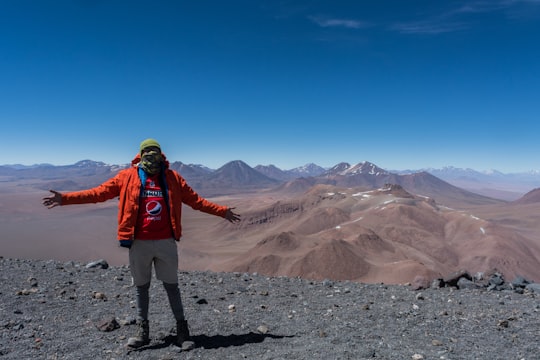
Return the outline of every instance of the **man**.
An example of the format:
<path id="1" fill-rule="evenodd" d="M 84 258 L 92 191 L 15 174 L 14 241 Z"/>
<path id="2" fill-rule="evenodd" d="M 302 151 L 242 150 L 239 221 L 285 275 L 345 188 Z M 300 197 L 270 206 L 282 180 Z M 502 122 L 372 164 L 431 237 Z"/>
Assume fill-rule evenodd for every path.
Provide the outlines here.
<path id="1" fill-rule="evenodd" d="M 43 199 L 43 204 L 49 208 L 61 205 L 92 203 L 100 202 L 119 197 L 118 228 L 118 238 L 120 246 L 129 248 L 129 260 L 130 268 L 136 290 L 137 316 L 138 328 L 137 335 L 128 340 L 128 347 L 137 348 L 150 343 L 148 314 L 149 302 L 149 291 L 153 264 L 157 279 L 163 282 L 177 325 L 177 342 L 180 346 L 190 338 L 188 325 L 185 317 L 178 284 L 178 262 L 177 243 L 182 235 L 181 220 L 182 202 L 197 210 L 222 217 L 231 222 L 240 221 L 240 216 L 230 208 L 213 203 L 199 196 L 178 173 L 169 168 L 169 163 L 161 150 L 160 144 L 155 139 L 146 139 L 140 143 L 140 152 L 132 161 L 132 167 L 120 171 L 117 175 L 95 188 L 75 192 L 61 193 L 50 189 L 52 195 Z"/>

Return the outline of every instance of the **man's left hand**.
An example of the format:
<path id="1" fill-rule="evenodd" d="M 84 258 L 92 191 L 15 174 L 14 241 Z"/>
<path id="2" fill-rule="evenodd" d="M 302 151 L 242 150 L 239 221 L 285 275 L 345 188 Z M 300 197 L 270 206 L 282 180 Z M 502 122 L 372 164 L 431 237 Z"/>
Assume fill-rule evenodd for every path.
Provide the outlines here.
<path id="1" fill-rule="evenodd" d="M 230 222 L 237 222 L 241 220 L 240 215 L 234 212 L 234 211 L 232 210 L 236 208 L 228 208 L 225 215 L 225 219 L 229 221 Z"/>

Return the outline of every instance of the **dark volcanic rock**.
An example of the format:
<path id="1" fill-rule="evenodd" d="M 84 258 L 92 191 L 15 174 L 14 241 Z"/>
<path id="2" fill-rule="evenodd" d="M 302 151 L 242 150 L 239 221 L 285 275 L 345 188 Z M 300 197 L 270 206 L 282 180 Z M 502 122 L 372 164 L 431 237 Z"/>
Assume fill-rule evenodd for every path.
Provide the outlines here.
<path id="1" fill-rule="evenodd" d="M 195 348 L 185 353 L 173 344 L 173 318 L 162 285 L 154 279 L 151 288 L 150 323 L 151 343 L 142 349 L 129 351 L 125 346 L 128 337 L 134 334 L 134 294 L 128 267 L 87 267 L 83 264 L 7 259 L 0 258 L 0 359 L 221 359 L 503 359 L 532 359 L 538 356 L 538 339 L 540 335 L 540 307 L 537 293 L 475 289 L 456 290 L 452 287 L 414 291 L 405 286 L 330 281 L 316 282 L 294 278 L 269 278 L 253 274 L 194 272 L 179 272 L 180 286 Z"/>

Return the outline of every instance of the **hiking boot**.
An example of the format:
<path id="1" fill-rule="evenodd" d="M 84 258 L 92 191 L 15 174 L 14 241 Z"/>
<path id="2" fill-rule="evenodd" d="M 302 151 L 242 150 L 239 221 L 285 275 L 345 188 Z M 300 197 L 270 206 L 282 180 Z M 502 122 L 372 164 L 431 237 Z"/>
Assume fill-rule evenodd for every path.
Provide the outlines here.
<path id="1" fill-rule="evenodd" d="M 132 337 L 131 336 L 128 340 L 127 346 L 133 348 L 138 348 L 142 346 L 146 345 L 150 343 L 149 334 L 149 321 L 147 320 L 143 320 L 138 323 L 138 327 L 136 336 Z"/>
<path id="2" fill-rule="evenodd" d="M 176 341 L 178 346 L 182 346 L 183 343 L 190 340 L 190 335 L 187 321 L 185 320 L 179 320 L 181 321 L 177 321 L 177 327 L 176 325 L 177 332 L 177 336 Z"/>

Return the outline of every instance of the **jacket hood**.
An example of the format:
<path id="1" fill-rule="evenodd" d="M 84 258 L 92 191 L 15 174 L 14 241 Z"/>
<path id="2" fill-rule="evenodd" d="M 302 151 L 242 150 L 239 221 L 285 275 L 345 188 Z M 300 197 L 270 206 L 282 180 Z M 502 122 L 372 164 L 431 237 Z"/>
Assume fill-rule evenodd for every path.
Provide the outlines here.
<path id="1" fill-rule="evenodd" d="M 133 159 L 131 162 L 131 165 L 135 167 L 139 164 L 141 160 L 141 156 L 139 152 Z M 164 161 L 165 169 L 168 169 L 170 164 L 166 157 L 167 156 L 163 153 L 161 153 L 162 156 Z"/>

